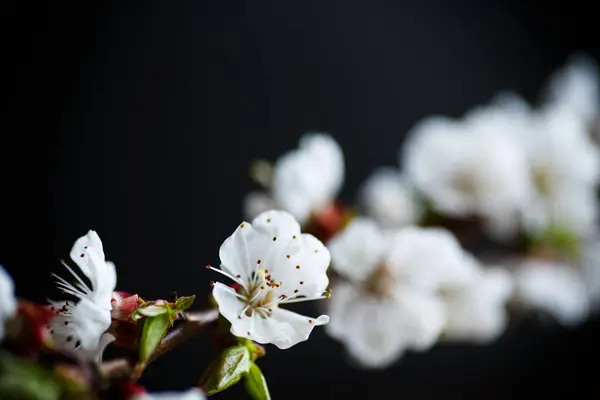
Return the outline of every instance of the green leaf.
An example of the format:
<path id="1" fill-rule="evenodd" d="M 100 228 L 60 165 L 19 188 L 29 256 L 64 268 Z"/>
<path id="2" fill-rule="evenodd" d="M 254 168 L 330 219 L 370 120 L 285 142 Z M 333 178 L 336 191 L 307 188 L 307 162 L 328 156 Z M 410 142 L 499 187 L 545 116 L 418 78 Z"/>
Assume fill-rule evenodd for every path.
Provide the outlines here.
<path id="1" fill-rule="evenodd" d="M 47 371 L 43 370 L 40 366 L 19 358 L 15 357 L 8 353 L 0 352 L 0 399 L 7 399 L 36 400 L 57 400 L 61 398 L 62 392 L 60 385 Z"/>
<path id="2" fill-rule="evenodd" d="M 573 260 L 577 260 L 580 252 L 580 239 L 573 233 L 571 229 L 566 226 L 555 224 L 551 224 L 548 228 L 536 237 L 531 238 L 533 245 L 538 247 L 545 246 L 549 246 L 551 249 L 560 253 L 564 256 Z"/>
<path id="3" fill-rule="evenodd" d="M 230 387 L 240 381 L 243 376 L 248 373 L 252 363 L 250 357 L 250 351 L 244 346 L 237 345 L 224 350 L 219 357 L 208 369 L 201 378 L 199 385 L 208 396 L 222 391 Z"/>
<path id="4" fill-rule="evenodd" d="M 193 303 L 195 299 L 195 295 L 193 296 L 181 297 L 177 299 L 175 307 L 176 311 L 183 311 L 190 307 Z"/>
<path id="5" fill-rule="evenodd" d="M 260 369 L 256 364 L 252 362 L 249 370 L 246 376 L 245 380 L 245 384 L 246 388 L 252 399 L 257 400 L 270 400 L 271 398 L 267 384 L 265 378 Z"/>
<path id="6" fill-rule="evenodd" d="M 168 312 L 168 308 L 165 306 L 149 305 L 147 306 L 138 308 L 137 312 L 142 315 L 148 317 L 152 317 L 160 315 Z"/>
<path id="7" fill-rule="evenodd" d="M 147 317 L 144 321 L 139 346 L 139 360 L 143 362 L 147 361 L 158 346 L 166 334 L 171 324 L 170 315 L 167 313 L 163 313 L 155 316 Z"/>

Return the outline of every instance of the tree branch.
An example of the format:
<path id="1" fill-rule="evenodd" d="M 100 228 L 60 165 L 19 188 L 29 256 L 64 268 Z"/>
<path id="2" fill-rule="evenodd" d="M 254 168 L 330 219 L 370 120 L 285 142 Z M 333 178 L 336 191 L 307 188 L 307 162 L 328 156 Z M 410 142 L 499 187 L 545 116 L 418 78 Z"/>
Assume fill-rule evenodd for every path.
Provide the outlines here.
<path id="1" fill-rule="evenodd" d="M 158 347 L 149 359 L 147 365 L 179 345 L 201 333 L 206 327 L 218 319 L 219 313 L 217 309 L 211 309 L 205 311 L 187 312 L 183 313 L 183 323 L 171 330 L 163 339 Z M 126 358 L 120 358 L 115 360 L 105 361 L 98 366 L 98 370 L 103 380 L 115 380 L 134 377 L 141 371 L 134 371 L 136 366 L 133 364 L 133 360 Z"/>

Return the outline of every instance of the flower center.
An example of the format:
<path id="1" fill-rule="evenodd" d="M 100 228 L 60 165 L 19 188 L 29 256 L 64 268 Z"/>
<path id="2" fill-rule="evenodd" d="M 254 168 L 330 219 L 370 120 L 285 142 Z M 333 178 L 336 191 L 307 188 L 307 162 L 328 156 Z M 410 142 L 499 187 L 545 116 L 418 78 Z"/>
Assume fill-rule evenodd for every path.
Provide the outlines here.
<path id="1" fill-rule="evenodd" d="M 378 264 L 365 283 L 365 288 L 368 293 L 378 298 L 387 298 L 391 297 L 394 288 L 395 280 L 388 267 L 384 264 Z"/>
<path id="2" fill-rule="evenodd" d="M 272 289 L 278 287 L 282 284 L 274 282 L 268 272 L 269 271 L 259 270 L 251 280 L 247 290 L 241 286 L 239 294 L 243 297 L 246 304 L 246 309 L 245 314 L 250 317 L 254 311 L 260 312 L 261 316 L 264 314 L 270 315 L 272 308 L 277 307 L 279 302 L 276 301 L 277 293 Z"/>
<path id="3" fill-rule="evenodd" d="M 533 181 L 535 186 L 540 193 L 545 197 L 551 196 L 552 191 L 552 185 L 551 181 L 552 174 L 549 168 L 535 168 L 533 171 Z"/>

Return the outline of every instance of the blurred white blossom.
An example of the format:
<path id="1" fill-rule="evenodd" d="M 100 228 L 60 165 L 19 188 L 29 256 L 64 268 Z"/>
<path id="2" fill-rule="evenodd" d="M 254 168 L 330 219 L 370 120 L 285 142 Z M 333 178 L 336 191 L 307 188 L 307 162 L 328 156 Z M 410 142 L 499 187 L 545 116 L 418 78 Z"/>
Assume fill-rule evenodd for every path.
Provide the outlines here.
<path id="1" fill-rule="evenodd" d="M 71 278 L 75 280 L 74 284 L 61 277 L 54 274 L 58 288 L 66 294 L 74 296 L 79 301 L 51 301 L 51 310 L 56 313 L 50 324 L 50 332 L 55 342 L 60 348 L 79 351 L 82 356 L 100 360 L 103 348 L 115 338 L 108 334 L 103 335 L 110 325 L 111 321 L 111 301 L 117 278 L 114 264 L 106 261 L 101 240 L 95 231 L 90 231 L 76 241 L 71 251 L 70 256 L 81 272 L 90 281 L 89 285 L 70 267 L 66 263 L 62 264 L 71 273 Z"/>
<path id="2" fill-rule="evenodd" d="M 547 108 L 536 112 L 533 125 L 527 134 L 521 136 L 526 150 L 530 167 L 530 186 L 532 190 L 529 200 L 523 208 L 524 225 L 527 232 L 534 235 L 538 234 L 552 226 L 557 226 L 581 237 L 589 236 L 597 229 L 598 209 L 597 188 L 600 181 L 600 150 L 594 146 L 581 120 L 569 108 Z"/>
<path id="3" fill-rule="evenodd" d="M 382 167 L 374 171 L 363 184 L 359 191 L 359 200 L 365 211 L 366 215 L 376 220 L 381 227 L 386 228 L 397 228 L 403 226 L 417 224 L 421 216 L 423 211 L 412 186 L 399 170 L 389 167 Z"/>
<path id="4" fill-rule="evenodd" d="M 130 400 L 204 400 L 207 398 L 201 389 L 193 388 L 186 391 L 178 392 L 165 392 L 149 393 L 137 394 L 131 397 Z"/>
<path id="5" fill-rule="evenodd" d="M 245 214 L 248 218 L 254 218 L 260 212 L 275 208 L 289 212 L 302 224 L 306 223 L 312 215 L 321 211 L 332 203 L 340 190 L 344 179 L 344 163 L 343 152 L 331 135 L 323 133 L 307 133 L 301 137 L 298 148 L 287 152 L 278 158 L 274 164 L 268 196 L 259 196 L 255 193 L 245 200 L 244 208 Z"/>
<path id="6" fill-rule="evenodd" d="M 583 54 L 575 54 L 568 59 L 566 65 L 553 74 L 545 90 L 545 99 L 548 105 L 553 108 L 562 107 L 570 109 L 587 127 L 600 117 L 600 75 L 598 66 L 593 59 Z"/>
<path id="7" fill-rule="evenodd" d="M 343 342 L 351 356 L 363 366 L 377 368 L 386 367 L 400 357 L 405 350 L 423 351 L 431 347 L 437 340 L 445 325 L 447 318 L 444 302 L 439 293 L 439 289 L 463 285 L 471 276 L 470 267 L 458 243 L 450 233 L 444 230 L 407 227 L 400 230 L 381 232 L 373 220 L 358 217 L 340 234 L 332 239 L 328 246 L 332 254 L 333 268 L 346 280 L 335 285 L 334 294 L 328 304 L 332 322 L 325 328 L 331 336 Z"/>
<path id="8" fill-rule="evenodd" d="M 427 118 L 416 125 L 409 133 L 403 149 L 402 161 L 409 178 L 431 202 L 434 209 L 449 216 L 462 217 L 478 216 L 483 219 L 489 232 L 499 237 L 506 237 L 515 232 L 518 226 L 519 209 L 529 196 L 528 166 L 524 148 L 509 132 L 514 131 L 524 134 L 527 125 L 521 117 L 523 111 L 502 105 L 495 104 L 490 106 L 478 108 L 467 114 L 462 121 L 436 116 Z"/>
<path id="9" fill-rule="evenodd" d="M 6 270 L 0 264 L 0 341 L 4 338 L 5 320 L 15 315 L 17 308 L 17 300 L 15 296 L 13 280 Z"/>
<path id="10" fill-rule="evenodd" d="M 584 279 L 589 294 L 591 305 L 595 308 L 595 312 L 600 311 L 600 236 L 594 236 L 596 237 L 590 238 L 583 243 L 581 253 L 581 266 Z"/>
<path id="11" fill-rule="evenodd" d="M 209 267 L 224 275 L 240 286 L 236 289 L 221 283 L 214 283 L 213 295 L 218 305 L 220 313 L 231 323 L 231 333 L 261 343 L 271 343 L 284 350 L 307 339 L 315 326 L 327 324 L 330 318 L 324 314 L 317 318 L 306 317 L 280 307 L 292 303 L 320 299 L 328 297 L 327 289 L 329 282 L 326 272 L 330 262 L 330 253 L 320 241 L 311 235 L 301 233 L 299 224 L 289 213 L 281 211 L 270 211 L 257 216 L 252 223 L 243 222 L 229 238 L 225 240 L 220 249 L 221 267 Z"/>
<path id="12" fill-rule="evenodd" d="M 587 288 L 580 270 L 568 264 L 532 259 L 524 261 L 514 273 L 516 292 L 516 297 L 520 304 L 531 309 L 537 309 L 553 317 L 560 323 L 566 326 L 575 326 L 584 321 L 588 315 L 590 308 L 590 303 Z"/>
<path id="13" fill-rule="evenodd" d="M 448 315 L 448 320 L 444 334 L 445 340 L 460 341 L 471 341 L 481 343 L 488 343 L 499 337 L 504 331 L 508 322 L 508 316 L 506 305 L 513 292 L 513 284 L 511 275 L 507 270 L 497 267 L 492 268 L 479 266 L 474 260 L 473 264 L 474 272 L 474 279 L 464 286 L 449 290 L 445 293 Z"/>

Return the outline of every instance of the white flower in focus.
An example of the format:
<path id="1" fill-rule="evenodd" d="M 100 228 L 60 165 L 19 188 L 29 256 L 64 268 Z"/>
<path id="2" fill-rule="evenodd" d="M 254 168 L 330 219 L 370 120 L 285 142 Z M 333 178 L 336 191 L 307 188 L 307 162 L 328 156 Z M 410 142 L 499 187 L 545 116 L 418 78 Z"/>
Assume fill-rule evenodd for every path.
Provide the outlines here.
<path id="1" fill-rule="evenodd" d="M 379 168 L 370 175 L 360 189 L 360 202 L 364 208 L 367 215 L 375 219 L 379 225 L 385 228 L 396 228 L 401 226 L 417 224 L 422 214 L 422 207 L 418 202 L 416 196 L 412 187 L 404 176 L 397 170 L 393 168 Z"/>
<path id="2" fill-rule="evenodd" d="M 403 150 L 403 163 L 410 181 L 430 200 L 437 211 L 455 217 L 481 216 L 487 224 L 486 228 L 497 237 L 507 237 L 518 229 L 518 213 L 529 194 L 528 168 L 523 146 L 509 132 L 521 132 L 527 127 L 525 115 L 522 110 L 501 105 L 496 105 L 474 110 L 461 121 L 440 117 L 430 117 L 416 125 L 409 134 Z"/>
<path id="3" fill-rule="evenodd" d="M 597 64 L 590 58 L 582 54 L 578 54 L 569 58 L 567 64 L 553 75 L 545 91 L 546 101 L 553 107 L 566 107 L 576 114 L 579 119 L 587 126 L 600 116 L 600 75 Z"/>
<path id="4" fill-rule="evenodd" d="M 566 326 L 575 326 L 584 321 L 589 312 L 589 299 L 585 283 L 581 274 L 577 269 L 565 264 L 534 260 L 526 260 L 516 271 L 514 276 L 517 300 L 523 305 L 529 308 L 538 309 L 556 318 L 558 322 Z"/>
<path id="5" fill-rule="evenodd" d="M 15 315 L 17 308 L 17 300 L 15 296 L 13 280 L 6 270 L 0 265 L 0 342 L 4 336 L 4 326 L 5 320 Z"/>
<path id="6" fill-rule="evenodd" d="M 533 192 L 523 209 L 524 227 L 531 234 L 538 234 L 553 225 L 568 229 L 573 233 L 581 237 L 589 236 L 597 229 L 598 211 L 598 201 L 596 195 L 596 190 L 600 181 L 600 150 L 594 146 L 581 121 L 571 110 L 564 108 L 547 108 L 536 115 L 536 126 L 526 135 L 522 136 L 527 153 L 530 166 L 530 179 Z"/>
<path id="7" fill-rule="evenodd" d="M 77 298 L 79 302 L 69 301 L 51 301 L 51 308 L 56 314 L 50 324 L 50 332 L 58 347 L 68 350 L 77 350 L 85 357 L 99 359 L 104 347 L 115 338 L 110 335 L 102 335 L 111 325 L 111 303 L 112 295 L 116 285 L 116 273 L 114 263 L 106 262 L 101 241 L 95 231 L 89 231 L 87 235 L 83 236 L 76 241 L 71 251 L 70 256 L 90 283 L 89 285 L 74 271 L 66 263 L 62 263 L 76 281 L 73 285 L 65 279 L 54 274 L 58 288 L 64 292 Z"/>
<path id="8" fill-rule="evenodd" d="M 328 243 L 332 256 L 332 267 L 348 281 L 335 285 L 335 294 L 329 302 L 329 313 L 332 319 L 326 330 L 333 337 L 343 342 L 351 356 L 363 366 L 375 368 L 386 367 L 400 357 L 405 350 L 423 351 L 431 347 L 437 340 L 446 322 L 446 308 L 437 290 L 464 284 L 471 276 L 470 267 L 457 241 L 449 232 L 439 229 L 426 229 L 410 227 L 391 232 L 382 233 L 371 219 L 357 218 L 341 233 Z"/>
<path id="9" fill-rule="evenodd" d="M 186 391 L 180 392 L 166 392 L 137 394 L 131 397 L 130 400 L 204 400 L 207 398 L 201 390 L 196 388 L 193 388 Z"/>
<path id="10" fill-rule="evenodd" d="M 448 315 L 448 321 L 444 333 L 444 338 L 450 341 L 471 341 L 479 343 L 488 343 L 500 336 L 504 331 L 508 322 L 508 316 L 506 305 L 512 295 L 513 287 L 512 278 L 509 272 L 500 268 L 484 268 L 475 264 L 475 278 L 465 286 L 449 291 L 445 293 Z"/>
<path id="11" fill-rule="evenodd" d="M 289 212 L 302 224 L 306 223 L 312 214 L 319 213 L 334 201 L 342 185 L 344 177 L 344 160 L 342 150 L 332 136 L 322 133 L 307 133 L 301 137 L 298 148 L 287 152 L 276 160 L 273 170 L 269 196 L 258 197 L 255 193 L 245 200 L 245 215 L 252 217 L 256 216 L 256 211 L 266 211 L 265 209 L 280 209 Z"/>
<path id="12" fill-rule="evenodd" d="M 299 224 L 289 213 L 281 211 L 271 211 L 258 215 L 251 223 L 243 222 L 229 238 L 225 240 L 220 249 L 221 268 L 209 267 L 233 280 L 239 286 L 237 290 L 221 283 L 214 283 L 213 295 L 218 305 L 220 313 L 231 322 L 231 331 L 235 336 L 244 337 L 263 344 L 271 343 L 282 349 L 286 349 L 308 338 L 314 326 L 327 324 L 329 317 L 325 315 L 315 318 L 306 317 L 282 308 L 286 304 L 319 299 L 328 297 L 327 287 L 329 282 L 326 272 L 330 262 L 330 254 L 323 244 L 312 235 L 301 233 Z"/>

